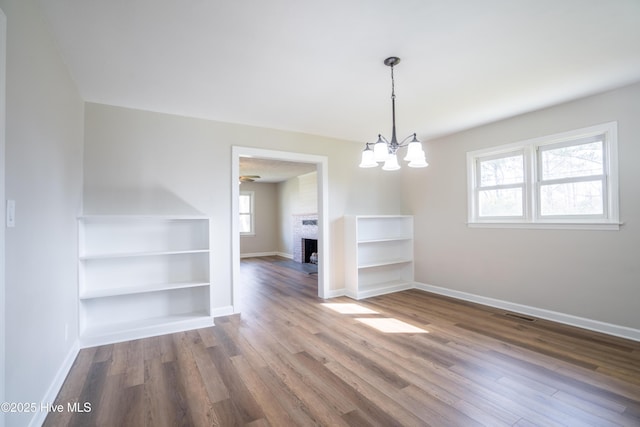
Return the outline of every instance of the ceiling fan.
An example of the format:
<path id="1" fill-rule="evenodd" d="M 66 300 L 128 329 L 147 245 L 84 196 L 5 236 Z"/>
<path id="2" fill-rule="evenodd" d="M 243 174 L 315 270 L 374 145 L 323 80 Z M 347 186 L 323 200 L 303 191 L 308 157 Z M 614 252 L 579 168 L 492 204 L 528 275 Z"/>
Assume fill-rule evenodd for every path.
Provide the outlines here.
<path id="1" fill-rule="evenodd" d="M 243 176 L 239 176 L 239 179 L 240 183 L 247 182 L 253 182 L 257 179 L 261 178 L 261 176 L 257 175 L 241 175 Z"/>

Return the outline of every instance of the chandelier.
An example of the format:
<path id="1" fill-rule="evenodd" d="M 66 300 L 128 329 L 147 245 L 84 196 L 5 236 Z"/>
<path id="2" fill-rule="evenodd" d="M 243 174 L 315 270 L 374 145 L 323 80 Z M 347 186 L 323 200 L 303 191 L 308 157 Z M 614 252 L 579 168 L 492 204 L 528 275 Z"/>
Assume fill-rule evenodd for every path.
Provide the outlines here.
<path id="1" fill-rule="evenodd" d="M 366 143 L 365 148 L 362 153 L 362 158 L 359 167 L 366 168 L 377 167 L 379 163 L 384 162 L 382 170 L 397 170 L 401 168 L 398 162 L 397 153 L 400 148 L 407 148 L 406 155 L 403 160 L 409 162 L 408 167 L 419 168 L 428 167 L 422 145 L 414 133 L 405 138 L 402 142 L 398 143 L 396 135 L 395 110 L 394 67 L 400 62 L 400 58 L 396 57 L 390 57 L 384 60 L 384 64 L 391 68 L 391 77 L 392 123 L 392 134 L 390 142 L 379 133 L 377 143 Z"/>

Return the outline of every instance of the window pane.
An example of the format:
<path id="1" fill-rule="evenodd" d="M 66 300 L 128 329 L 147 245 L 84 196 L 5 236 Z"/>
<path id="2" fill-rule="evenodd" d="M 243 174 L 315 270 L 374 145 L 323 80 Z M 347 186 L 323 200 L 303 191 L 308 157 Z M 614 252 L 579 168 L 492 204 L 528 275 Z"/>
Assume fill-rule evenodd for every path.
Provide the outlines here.
<path id="1" fill-rule="evenodd" d="M 513 188 L 509 189 L 489 190 L 481 190 L 479 193 L 479 217 L 494 217 L 523 216 L 523 211 L 522 188 Z"/>
<path id="2" fill-rule="evenodd" d="M 542 179 L 546 180 L 588 176 L 599 175 L 603 175 L 603 144 L 601 140 L 595 142 L 541 151 L 542 163 Z"/>
<path id="3" fill-rule="evenodd" d="M 541 216 L 557 215 L 601 215 L 604 213 L 603 202 L 603 182 L 600 180 L 596 181 L 592 181 L 546 185 L 541 185 L 540 192 Z"/>
<path id="4" fill-rule="evenodd" d="M 239 217 L 239 224 L 240 232 L 243 233 L 247 233 L 251 232 L 251 219 L 250 215 L 245 215 L 241 214 Z"/>
<path id="5" fill-rule="evenodd" d="M 242 213 L 250 213 L 251 205 L 251 199 L 250 195 L 240 195 L 239 204 L 239 212 Z"/>
<path id="6" fill-rule="evenodd" d="M 480 161 L 480 186 L 482 187 L 499 185 L 523 183 L 524 178 L 523 155 L 516 155 L 497 159 L 486 160 Z"/>

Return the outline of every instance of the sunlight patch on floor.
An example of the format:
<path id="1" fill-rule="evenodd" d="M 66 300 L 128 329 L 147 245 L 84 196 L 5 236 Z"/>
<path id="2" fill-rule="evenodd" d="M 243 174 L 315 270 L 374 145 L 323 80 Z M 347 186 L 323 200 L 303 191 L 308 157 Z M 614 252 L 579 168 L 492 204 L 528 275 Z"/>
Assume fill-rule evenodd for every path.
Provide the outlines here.
<path id="1" fill-rule="evenodd" d="M 374 328 L 384 333 L 429 333 L 425 330 L 412 325 L 394 318 L 357 318 L 356 320 L 366 325 Z"/>
<path id="2" fill-rule="evenodd" d="M 352 303 L 322 303 L 322 305 L 335 311 L 342 314 L 378 314 L 377 312 L 362 306 L 358 304 Z"/>

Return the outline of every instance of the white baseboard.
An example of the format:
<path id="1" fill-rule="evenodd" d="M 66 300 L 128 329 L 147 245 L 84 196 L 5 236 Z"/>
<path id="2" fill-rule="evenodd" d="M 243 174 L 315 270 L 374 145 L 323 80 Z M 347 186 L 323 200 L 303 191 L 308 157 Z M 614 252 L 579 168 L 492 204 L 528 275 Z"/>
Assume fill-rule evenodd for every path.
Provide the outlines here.
<path id="1" fill-rule="evenodd" d="M 246 253 L 240 254 L 240 258 L 249 258 L 258 257 L 275 256 L 279 256 L 291 259 L 293 259 L 293 255 L 291 254 L 284 253 L 280 252 L 260 252 L 256 253 Z"/>
<path id="2" fill-rule="evenodd" d="M 234 309 L 235 308 L 231 305 L 227 306 L 219 307 L 213 309 L 211 314 L 215 321 L 215 317 L 219 317 L 231 315 L 235 313 Z"/>
<path id="3" fill-rule="evenodd" d="M 640 330 L 624 326 L 599 321 L 544 309 L 492 298 L 422 283 L 415 282 L 411 285 L 396 288 L 361 292 L 356 295 L 344 288 L 327 291 L 326 299 L 345 296 L 355 299 L 361 299 L 412 288 L 420 290 L 497 308 L 512 312 L 519 313 L 564 324 L 640 342 Z"/>
<path id="4" fill-rule="evenodd" d="M 275 252 L 259 252 L 257 253 L 244 253 L 240 254 L 240 258 L 246 258 L 259 257 L 274 256 L 278 254 Z"/>
<path id="5" fill-rule="evenodd" d="M 400 283 L 377 288 L 363 291 L 358 291 L 355 296 L 351 292 L 347 292 L 347 296 L 358 300 L 386 294 L 398 292 L 414 288 L 416 286 L 412 283 Z"/>
<path id="6" fill-rule="evenodd" d="M 282 252 L 277 252 L 276 255 L 290 259 L 293 259 L 293 254 L 284 253 Z"/>
<path id="7" fill-rule="evenodd" d="M 529 306 L 463 292 L 440 287 L 421 283 L 416 283 L 415 288 L 420 290 L 489 306 L 536 317 L 611 335 L 640 342 L 640 330 L 632 328 L 589 319 L 544 309 Z"/>
<path id="8" fill-rule="evenodd" d="M 343 289 L 329 290 L 328 291 L 324 298 L 328 299 L 333 298 L 344 296 L 346 296 L 347 292 L 346 288 L 341 288 Z"/>
<path id="9" fill-rule="evenodd" d="M 72 345 L 72 346 L 56 374 L 46 393 L 40 401 L 40 404 L 53 404 L 67 377 L 80 350 L 80 344 L 78 339 Z M 29 423 L 29 425 L 34 427 L 41 426 L 44 422 L 48 413 L 45 411 L 36 411 L 33 417 Z"/>

